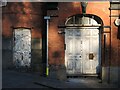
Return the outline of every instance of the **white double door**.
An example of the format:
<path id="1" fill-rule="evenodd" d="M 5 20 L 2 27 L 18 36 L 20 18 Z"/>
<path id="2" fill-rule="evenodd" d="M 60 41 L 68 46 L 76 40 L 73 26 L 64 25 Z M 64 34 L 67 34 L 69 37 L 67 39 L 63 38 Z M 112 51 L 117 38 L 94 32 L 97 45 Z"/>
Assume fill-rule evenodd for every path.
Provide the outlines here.
<path id="1" fill-rule="evenodd" d="M 66 46 L 65 55 L 65 62 L 67 73 L 68 74 L 96 74 L 99 64 L 99 30 L 96 28 L 82 28 L 80 29 L 66 29 L 65 32 L 65 42 Z"/>

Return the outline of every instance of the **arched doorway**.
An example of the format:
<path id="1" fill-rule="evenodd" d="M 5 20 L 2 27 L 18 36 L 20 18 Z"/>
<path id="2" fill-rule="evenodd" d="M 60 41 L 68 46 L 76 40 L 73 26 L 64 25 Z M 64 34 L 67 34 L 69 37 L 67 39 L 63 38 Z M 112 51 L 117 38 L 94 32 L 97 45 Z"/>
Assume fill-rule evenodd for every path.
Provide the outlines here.
<path id="1" fill-rule="evenodd" d="M 88 14 L 84 16 L 82 15 L 77 15 L 69 17 L 66 21 L 65 26 L 66 24 L 65 33 L 65 42 L 66 46 L 65 55 L 65 61 L 66 71 L 68 75 L 96 75 L 100 73 L 101 61 L 101 32 L 100 28 L 102 25 L 102 20 L 98 17 L 94 15 L 92 15 Z"/>

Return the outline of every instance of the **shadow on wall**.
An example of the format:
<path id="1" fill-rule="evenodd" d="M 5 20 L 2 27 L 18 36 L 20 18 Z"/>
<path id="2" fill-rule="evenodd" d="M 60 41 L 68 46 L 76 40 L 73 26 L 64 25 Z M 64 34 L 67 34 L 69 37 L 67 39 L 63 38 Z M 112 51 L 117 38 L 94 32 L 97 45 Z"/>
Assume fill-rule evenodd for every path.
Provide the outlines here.
<path id="1" fill-rule="evenodd" d="M 64 60 L 62 56 L 62 52 L 60 51 L 55 51 L 52 53 L 52 57 L 53 61 L 52 59 L 54 65 L 57 66 L 58 64 L 58 66 L 62 64 L 63 60 Z"/>
<path id="2" fill-rule="evenodd" d="M 61 57 L 61 53 L 59 51 L 55 51 L 53 54 L 53 58 L 60 58 Z"/>

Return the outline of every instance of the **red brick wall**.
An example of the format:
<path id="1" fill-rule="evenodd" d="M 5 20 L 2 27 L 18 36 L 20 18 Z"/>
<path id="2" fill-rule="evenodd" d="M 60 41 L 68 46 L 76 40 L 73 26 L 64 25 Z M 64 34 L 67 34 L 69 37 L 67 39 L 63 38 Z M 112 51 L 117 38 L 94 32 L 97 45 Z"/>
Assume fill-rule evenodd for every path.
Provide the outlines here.
<path id="1" fill-rule="evenodd" d="M 12 28 L 10 27 L 23 27 L 32 28 L 32 37 L 41 37 L 41 31 L 43 27 L 43 14 L 44 16 L 43 5 L 45 3 L 37 3 L 33 2 L 35 3 L 25 2 L 27 3 L 23 2 L 19 2 L 13 3 L 14 2 L 10 3 L 10 1 L 7 5 L 7 6 L 2 8 L 3 15 L 2 26 L 3 24 L 2 28 L 3 27 L 2 33 L 3 31 L 3 36 L 11 36 L 12 34 Z"/>
<path id="2" fill-rule="evenodd" d="M 103 2 L 97 1 L 99 2 L 88 2 L 87 9 L 86 11 L 88 11 L 85 13 L 89 14 L 93 14 L 99 16 L 103 21 L 104 25 L 107 25 L 105 26 L 110 25 L 109 18 L 109 13 L 110 15 L 109 8 L 110 6 L 109 1 L 101 1 Z"/>
<path id="3" fill-rule="evenodd" d="M 58 11 L 59 19 L 59 23 L 57 24 L 61 25 L 64 25 L 68 17 L 78 14 L 81 14 L 82 12 L 80 2 L 64 2 L 62 3 L 63 2 L 59 3 L 58 8 L 59 6 L 59 13 Z"/>
<path id="4" fill-rule="evenodd" d="M 3 28 L 2 33 L 3 31 L 3 36 L 4 36 L 8 37 L 12 35 L 12 30 L 11 26 L 16 27 L 24 27 L 33 28 L 32 31 L 32 37 L 39 38 L 41 38 L 42 35 L 41 32 L 43 28 L 43 18 L 45 10 L 42 8 L 45 8 L 43 3 L 8 3 L 7 7 L 3 7 L 3 18 L 2 22 Z M 82 13 L 80 2 L 60 2 L 58 5 L 58 11 L 53 11 L 52 10 L 53 14 L 58 15 L 58 17 L 52 17 L 50 21 L 49 30 L 49 40 L 48 38 L 49 44 L 49 64 L 54 64 L 58 65 L 60 64 L 64 64 L 64 57 L 65 59 L 64 52 L 64 35 L 58 34 L 58 30 L 60 30 L 60 28 L 58 28 L 58 25 L 64 25 L 67 18 L 73 15 L 80 14 Z M 89 14 L 93 14 L 98 16 L 102 19 L 105 26 L 110 26 L 110 19 L 109 17 L 110 13 L 109 9 L 110 5 L 108 1 L 104 2 L 88 2 L 86 13 Z M 120 59 L 118 62 L 118 60 L 120 57 L 120 49 L 117 48 L 120 47 L 120 40 L 117 39 L 117 28 L 114 24 L 113 21 L 114 23 L 115 18 L 112 18 L 112 25 L 111 42 L 112 46 L 111 50 L 111 65 L 114 66 L 118 65 L 119 62 L 120 64 Z M 109 51 L 110 39 L 110 34 L 107 34 L 107 41 L 108 51 Z M 118 16 L 118 11 L 114 11 L 113 14 L 117 14 Z M 104 31 L 109 31 L 109 29 L 108 28 L 104 28 Z M 110 54 L 109 53 L 105 55 L 107 56 Z M 50 14 L 50 11 L 49 10 L 48 15 Z M 109 59 L 109 58 L 110 57 L 106 58 Z M 102 44 L 103 46 L 103 41 Z M 102 50 L 103 52 L 103 49 Z M 102 59 L 103 61 L 103 58 Z"/>
<path id="5" fill-rule="evenodd" d="M 64 58 L 64 37 L 63 39 L 62 35 L 58 34 L 58 30 L 57 26 L 58 20 L 56 18 L 52 18 L 51 23 L 50 21 L 49 35 L 49 40 L 48 38 L 49 46 L 49 64 L 53 64 L 58 65 L 61 63 L 65 63 L 63 62 Z"/>

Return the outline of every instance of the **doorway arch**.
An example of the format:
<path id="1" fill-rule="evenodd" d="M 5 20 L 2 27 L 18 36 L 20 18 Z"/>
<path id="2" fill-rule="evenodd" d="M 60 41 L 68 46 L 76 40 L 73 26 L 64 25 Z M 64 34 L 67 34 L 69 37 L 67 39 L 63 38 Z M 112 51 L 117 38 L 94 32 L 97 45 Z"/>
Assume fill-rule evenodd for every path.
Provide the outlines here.
<path id="1" fill-rule="evenodd" d="M 83 14 L 78 14 L 76 15 L 75 15 L 68 17 L 65 23 L 66 26 L 65 31 L 65 42 L 66 46 L 65 55 L 65 61 L 66 71 L 68 75 L 100 75 L 101 71 L 101 35 L 103 23 L 101 19 L 98 16 L 90 14 L 82 15 Z"/>

